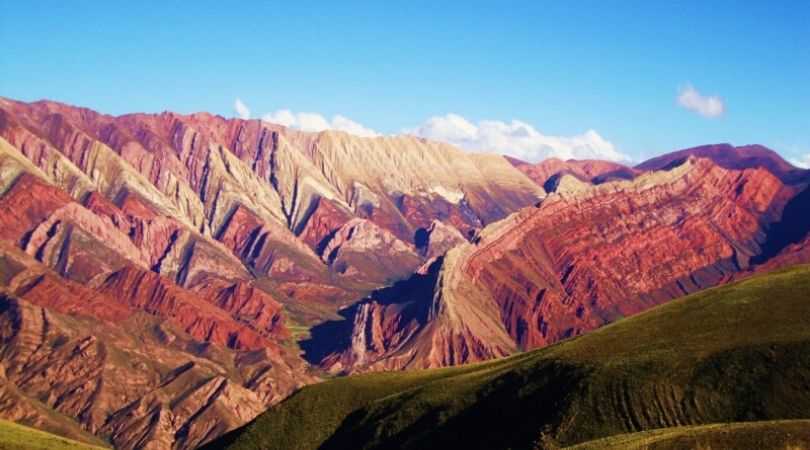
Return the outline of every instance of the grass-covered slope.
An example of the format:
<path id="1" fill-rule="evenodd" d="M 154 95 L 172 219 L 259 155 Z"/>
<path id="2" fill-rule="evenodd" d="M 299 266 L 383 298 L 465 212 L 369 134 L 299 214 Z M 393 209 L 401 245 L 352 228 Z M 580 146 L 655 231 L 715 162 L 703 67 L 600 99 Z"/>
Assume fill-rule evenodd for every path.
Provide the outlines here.
<path id="1" fill-rule="evenodd" d="M 0 449 L 7 450 L 98 450 L 104 448 L 90 445 L 59 436 L 4 420 L 0 420 Z"/>
<path id="2" fill-rule="evenodd" d="M 556 448 L 621 434 L 678 426 L 785 419 L 810 419 L 810 267 L 802 266 L 692 295 L 555 346 L 501 360 L 469 366 L 416 372 L 372 374 L 339 379 L 307 387 L 247 426 L 225 436 L 213 446 L 238 449 L 393 448 Z"/>
<path id="3" fill-rule="evenodd" d="M 778 449 L 801 450 L 810 449 L 810 420 L 786 420 L 778 421 L 743 422 L 692 426 L 676 427 L 615 436 L 596 440 L 570 447 L 566 450 L 652 450 L 713 449 L 721 450 L 732 449 Z"/>

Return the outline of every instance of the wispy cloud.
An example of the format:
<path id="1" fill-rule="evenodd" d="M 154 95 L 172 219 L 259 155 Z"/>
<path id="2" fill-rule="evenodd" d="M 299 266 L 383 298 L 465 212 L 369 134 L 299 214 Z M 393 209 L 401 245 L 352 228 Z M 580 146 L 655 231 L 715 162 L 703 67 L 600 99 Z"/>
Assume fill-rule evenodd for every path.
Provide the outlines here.
<path id="1" fill-rule="evenodd" d="M 680 89 L 677 99 L 678 104 L 685 109 L 692 111 L 706 118 L 715 118 L 721 116 L 725 113 L 725 103 L 719 96 L 713 95 L 704 95 L 691 85 L 686 85 Z"/>
<path id="2" fill-rule="evenodd" d="M 432 117 L 416 128 L 402 130 L 405 133 L 449 143 L 472 151 L 500 153 L 533 162 L 552 157 L 567 159 L 602 159 L 616 161 L 629 160 L 628 156 L 618 151 L 613 144 L 593 130 L 589 130 L 581 134 L 572 136 L 559 136 L 545 135 L 526 122 L 515 120 L 508 122 L 493 120 L 484 120 L 474 123 L 459 115 L 450 113 L 443 116 Z"/>
<path id="3" fill-rule="evenodd" d="M 251 114 L 250 109 L 238 98 L 236 98 L 233 106 L 234 110 L 240 118 L 246 120 L 250 118 Z"/>
<path id="4" fill-rule="evenodd" d="M 806 153 L 808 154 L 801 155 L 795 158 L 789 158 L 789 162 L 795 166 L 804 169 L 810 169 L 810 153 Z"/>
<path id="5" fill-rule="evenodd" d="M 630 157 L 618 151 L 612 143 L 593 130 L 588 130 L 582 134 L 571 136 L 561 136 L 545 135 L 526 122 L 515 120 L 509 122 L 494 120 L 484 120 L 474 123 L 459 115 L 450 113 L 442 116 L 431 117 L 417 127 L 402 130 L 402 134 L 409 134 L 455 145 L 471 151 L 503 154 L 533 162 L 552 157 L 564 159 L 600 159 L 616 161 L 629 161 Z M 337 130 L 361 137 L 370 137 L 381 136 L 378 132 L 343 115 L 334 115 L 331 119 L 319 113 L 311 112 L 297 112 L 287 109 L 280 109 L 260 116 L 263 121 L 311 132 L 318 132 L 326 130 Z M 236 99 L 234 108 L 239 116 L 246 119 L 250 117 L 250 110 L 240 99 Z"/>
<path id="6" fill-rule="evenodd" d="M 300 112 L 296 113 L 287 109 L 281 109 L 274 112 L 266 114 L 262 117 L 263 121 L 300 129 L 304 131 L 308 131 L 317 132 L 327 130 L 337 130 L 364 137 L 369 137 L 380 136 L 376 131 L 346 117 L 342 115 L 336 115 L 330 120 L 318 113 L 306 112 Z"/>

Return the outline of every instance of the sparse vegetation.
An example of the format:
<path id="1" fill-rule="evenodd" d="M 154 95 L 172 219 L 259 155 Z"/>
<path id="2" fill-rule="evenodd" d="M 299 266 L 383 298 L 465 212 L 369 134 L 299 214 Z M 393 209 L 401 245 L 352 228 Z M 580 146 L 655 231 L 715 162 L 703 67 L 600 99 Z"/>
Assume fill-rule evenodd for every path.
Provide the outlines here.
<path id="1" fill-rule="evenodd" d="M 436 370 L 372 374 L 336 379 L 306 388 L 246 426 L 214 444 L 236 449 L 425 448 L 525 448 L 575 445 L 602 438 L 647 430 L 718 423 L 795 419 L 810 419 L 810 266 L 801 266 L 698 293 L 547 348 L 481 364 Z M 748 427 L 743 439 L 774 428 Z M 714 440 L 713 427 L 693 429 Z M 673 433 L 691 436 L 691 428 L 677 428 Z"/>
<path id="2" fill-rule="evenodd" d="M 615 436 L 585 443 L 568 448 L 568 450 L 645 450 L 712 449 L 722 450 L 731 449 L 777 449 L 802 450 L 810 448 L 810 420 L 791 420 L 787 421 L 773 421 L 729 423 L 669 428 Z"/>
<path id="3" fill-rule="evenodd" d="M 4 450 L 89 450 L 106 448 L 86 444 L 15 423 L 3 420 L 0 420 L 0 448 Z"/>

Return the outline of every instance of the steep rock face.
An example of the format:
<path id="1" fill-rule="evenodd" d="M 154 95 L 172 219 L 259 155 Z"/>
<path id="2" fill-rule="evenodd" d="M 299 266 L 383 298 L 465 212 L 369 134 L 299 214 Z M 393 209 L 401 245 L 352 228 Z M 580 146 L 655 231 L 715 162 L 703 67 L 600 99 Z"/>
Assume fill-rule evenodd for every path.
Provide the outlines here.
<path id="1" fill-rule="evenodd" d="M 371 207 L 380 207 L 379 203 L 390 204 L 402 195 L 447 200 L 449 210 L 465 195 L 478 220 L 488 222 L 501 217 L 518 207 L 533 203 L 543 193 L 498 155 L 470 155 L 448 146 L 405 136 L 390 138 L 358 138 L 340 132 L 304 133 L 259 121 L 229 120 L 203 113 L 185 116 L 169 113 L 157 115 L 134 114 L 118 117 L 107 116 L 50 102 L 39 102 L 32 104 L 14 104 L 14 112 L 26 111 L 37 118 L 55 114 L 61 116 L 112 148 L 157 185 L 164 176 L 156 171 L 170 172 L 172 177 L 185 180 L 193 191 L 208 191 L 222 173 L 238 169 L 241 174 L 229 183 L 240 184 L 248 171 L 263 182 L 252 186 L 263 191 L 268 214 L 285 222 L 289 229 L 299 229 L 320 197 L 350 207 L 356 215 Z M 404 240 L 410 237 L 399 233 L 419 225 L 397 215 L 394 208 L 379 213 L 379 224 Z M 212 204 L 213 195 L 202 195 L 207 217 L 223 215 L 212 210 L 229 209 L 230 205 Z M 223 147 L 231 151 L 212 159 Z M 214 231 L 219 224 L 214 219 L 210 225 Z M 245 191 L 239 198 L 244 203 Z"/>
<path id="2" fill-rule="evenodd" d="M 12 152 L 4 152 L 0 172 L 13 176 L 0 199 L 3 220 L 8 220 L 0 240 L 0 330 L 0 367 L 3 374 L 0 415 L 38 425 L 47 429 L 87 440 L 86 431 L 110 440 L 119 448 L 192 448 L 245 422 L 304 383 L 313 381 L 301 360 L 276 342 L 289 338 L 279 303 L 244 280 L 248 272 L 238 273 L 239 261 L 175 220 L 161 216 L 138 196 L 128 193 L 118 199 L 120 207 L 93 191 L 84 196 L 83 206 L 44 179 L 46 174 L 13 158 Z M 163 364 L 180 367 L 191 359 L 206 366 L 172 388 L 161 387 Z M 170 390 L 141 411 L 127 405 L 153 390 Z M 148 268 L 156 270 L 177 266 L 177 279 L 195 285 L 192 292 Z M 158 238 L 163 229 L 171 235 L 167 241 Z M 239 280 L 228 282 L 228 273 Z"/>
<path id="3" fill-rule="evenodd" d="M 481 359 L 510 352 L 514 347 L 525 349 L 543 346 L 586 331 L 676 297 L 723 282 L 730 275 L 749 267 L 752 258 L 762 252 L 768 226 L 779 220 L 784 206 L 796 192 L 765 169 L 727 170 L 705 159 L 690 159 L 672 170 L 644 174 L 631 181 L 610 182 L 585 189 L 553 193 L 536 208 L 528 208 L 482 230 L 474 244 L 457 247 L 448 253 L 430 295 L 408 302 L 430 304 L 432 312 L 404 342 L 374 353 L 374 359 L 353 369 L 360 370 L 434 366 Z M 385 329 L 384 324 L 398 321 L 363 310 L 353 316 L 352 336 L 361 336 L 365 330 Z M 324 358 L 327 368 L 342 357 L 334 355 Z M 407 353 L 407 360 L 400 359 L 404 349 L 426 349 L 422 352 Z M 342 351 L 343 356 L 359 353 L 354 346 Z M 479 347 L 483 341 L 491 348 Z M 398 335 L 396 328 L 387 333 Z"/>
<path id="4" fill-rule="evenodd" d="M 247 324 L 258 333 L 267 337 L 282 338 L 289 338 L 289 333 L 283 321 L 282 306 L 269 294 L 246 282 L 224 283 L 218 280 L 209 280 L 195 287 L 195 291 L 207 300 L 228 313 L 238 322 Z"/>
<path id="5" fill-rule="evenodd" d="M 118 269 L 130 263 L 142 267 L 147 267 L 146 259 L 138 248 L 117 228 L 111 227 L 95 214 L 75 203 L 71 202 L 53 212 L 26 236 L 27 242 L 24 249 L 31 255 L 53 267 L 61 274 L 76 281 L 87 282 L 98 276 Z"/>
<path id="6" fill-rule="evenodd" d="M 326 243 L 331 235 L 344 224 L 352 219 L 352 214 L 341 208 L 333 202 L 325 198 L 319 198 L 316 202 L 315 206 L 298 235 L 299 239 L 317 253 L 322 253 L 322 248 Z"/>
<path id="7" fill-rule="evenodd" d="M 442 221 L 452 226 L 464 236 L 471 237 L 479 229 L 483 227 L 483 222 L 471 208 L 464 198 L 454 197 L 449 193 L 443 193 L 444 195 L 421 196 L 417 197 L 406 195 L 401 196 L 397 202 L 400 211 L 414 226 L 418 227 L 414 236 L 414 242 L 419 231 L 430 227 L 436 221 Z"/>
<path id="8" fill-rule="evenodd" d="M 100 140 L 95 139 L 71 119 L 78 112 L 68 107 L 55 107 L 49 103 L 25 104 L 3 100 L 0 104 L 8 115 L 13 115 L 16 121 L 4 120 L 0 133 L 14 146 L 22 151 L 32 161 L 47 173 L 44 164 L 58 152 L 89 178 L 96 189 L 109 198 L 115 198 L 123 189 L 135 192 L 155 205 L 159 205 L 165 215 L 176 217 L 193 228 L 203 227 L 203 212 L 199 201 L 194 193 L 184 184 L 175 182 L 170 184 L 157 186 L 135 169 L 120 155 Z M 46 155 L 46 160 L 37 155 Z"/>

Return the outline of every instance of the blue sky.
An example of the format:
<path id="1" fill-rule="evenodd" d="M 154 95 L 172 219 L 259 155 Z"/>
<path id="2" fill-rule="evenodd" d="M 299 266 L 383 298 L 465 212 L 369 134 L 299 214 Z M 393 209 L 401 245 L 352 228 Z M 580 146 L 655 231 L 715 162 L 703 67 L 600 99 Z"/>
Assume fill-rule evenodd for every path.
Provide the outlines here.
<path id="1" fill-rule="evenodd" d="M 273 3 L 177 2 L 26 2 L 0 0 L 0 95 L 23 100 L 54 99 L 114 114 L 139 111 L 207 111 L 235 117 L 234 100 L 241 99 L 254 117 L 276 112 L 272 117 L 298 127 L 341 127 L 346 122 L 385 134 L 407 131 L 476 148 L 491 147 L 529 158 L 550 154 L 579 156 L 622 155 L 636 161 L 666 151 L 705 143 L 764 144 L 797 161 L 810 154 L 810 5 L 809 1 L 753 2 L 637 2 L 633 1 L 551 2 L 285 2 Z M 678 96 L 691 85 L 695 93 L 686 100 L 691 109 L 678 104 Z"/>

